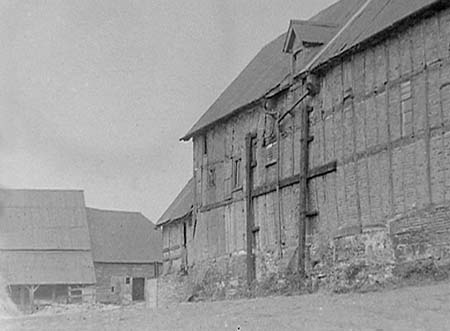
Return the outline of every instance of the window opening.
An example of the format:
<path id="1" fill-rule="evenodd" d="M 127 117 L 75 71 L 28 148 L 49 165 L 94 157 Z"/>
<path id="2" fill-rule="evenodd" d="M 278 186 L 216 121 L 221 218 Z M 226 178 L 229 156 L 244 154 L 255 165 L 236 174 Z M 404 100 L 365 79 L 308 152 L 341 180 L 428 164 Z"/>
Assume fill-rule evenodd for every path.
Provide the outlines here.
<path id="1" fill-rule="evenodd" d="M 410 80 L 401 84 L 401 136 L 404 137 L 410 135 L 412 135 L 413 131 L 413 116 L 412 101 L 411 84 Z"/>
<path id="2" fill-rule="evenodd" d="M 241 186 L 241 160 L 240 158 L 238 159 L 234 159 L 233 162 L 233 167 L 232 171 L 233 179 L 233 188 L 237 188 Z"/>

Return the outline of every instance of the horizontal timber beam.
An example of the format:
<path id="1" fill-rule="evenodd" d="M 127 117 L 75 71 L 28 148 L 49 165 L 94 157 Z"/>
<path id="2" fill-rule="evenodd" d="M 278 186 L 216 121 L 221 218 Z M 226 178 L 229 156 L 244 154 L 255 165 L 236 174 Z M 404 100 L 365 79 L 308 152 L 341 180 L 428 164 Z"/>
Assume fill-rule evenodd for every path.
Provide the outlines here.
<path id="1" fill-rule="evenodd" d="M 336 171 L 337 165 L 337 161 L 333 161 L 324 165 L 310 170 L 308 176 L 308 181 L 316 177 L 322 176 L 334 171 Z M 273 182 L 265 185 L 260 186 L 254 189 L 252 193 L 252 198 L 256 197 L 276 191 L 277 182 Z M 295 175 L 290 177 L 280 180 L 280 188 L 287 187 L 299 183 L 300 177 L 299 175 Z"/>

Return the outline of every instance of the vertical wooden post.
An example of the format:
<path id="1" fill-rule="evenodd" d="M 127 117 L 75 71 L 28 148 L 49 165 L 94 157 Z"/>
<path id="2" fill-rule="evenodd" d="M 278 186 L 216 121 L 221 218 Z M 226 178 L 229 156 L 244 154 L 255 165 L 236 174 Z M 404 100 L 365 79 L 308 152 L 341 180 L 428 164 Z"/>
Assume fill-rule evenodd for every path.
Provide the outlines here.
<path id="1" fill-rule="evenodd" d="M 306 236 L 307 209 L 308 207 L 308 160 L 309 154 L 308 150 L 309 128 L 309 116 L 310 106 L 304 106 L 301 110 L 301 127 L 300 150 L 300 171 L 299 192 L 300 196 L 299 207 L 299 221 L 298 228 L 299 232 L 298 245 L 298 271 L 301 276 L 305 276 L 305 258 Z"/>
<path id="2" fill-rule="evenodd" d="M 246 221 L 246 238 L 247 236 L 246 244 L 247 242 L 246 249 L 247 279 L 248 286 L 250 286 L 255 278 L 255 265 L 253 248 L 254 244 L 253 241 L 253 230 L 254 222 L 253 217 L 252 188 L 253 184 L 252 173 L 252 168 L 251 164 L 252 160 L 252 133 L 246 136 L 245 142 L 246 148 L 245 147 L 246 155 Z"/>
<path id="3" fill-rule="evenodd" d="M 20 302 L 21 308 L 24 308 L 25 306 L 25 287 L 21 286 L 19 286 L 19 290 Z"/>
<path id="4" fill-rule="evenodd" d="M 39 288 L 39 285 L 30 285 L 26 288 L 28 288 L 29 296 L 29 303 L 31 312 L 35 311 L 34 310 L 34 295 L 35 291 Z"/>
<path id="5" fill-rule="evenodd" d="M 52 302 L 53 304 L 56 300 L 56 285 L 53 285 L 52 288 Z"/>
<path id="6" fill-rule="evenodd" d="M 28 287 L 29 295 L 29 305 L 32 313 L 34 310 L 34 292 L 32 286 L 30 286 Z"/>

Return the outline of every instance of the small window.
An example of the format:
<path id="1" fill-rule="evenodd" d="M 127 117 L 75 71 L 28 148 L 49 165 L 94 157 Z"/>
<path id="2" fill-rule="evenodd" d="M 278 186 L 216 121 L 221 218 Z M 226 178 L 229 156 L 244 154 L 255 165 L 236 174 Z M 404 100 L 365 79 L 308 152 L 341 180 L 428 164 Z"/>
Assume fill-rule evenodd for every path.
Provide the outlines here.
<path id="1" fill-rule="evenodd" d="M 208 151 L 207 137 L 206 133 L 204 136 L 203 134 L 203 155 L 207 155 Z"/>
<path id="2" fill-rule="evenodd" d="M 251 167 L 255 167 L 257 164 L 257 139 L 256 137 L 252 137 L 251 140 L 251 151 L 250 156 L 251 158 L 250 163 Z"/>
<path id="3" fill-rule="evenodd" d="M 114 293 L 115 292 L 115 288 L 113 285 L 111 288 L 111 292 Z"/>
<path id="4" fill-rule="evenodd" d="M 130 284 L 130 277 L 126 277 L 125 280 L 125 284 Z"/>
<path id="5" fill-rule="evenodd" d="M 241 179 L 241 160 L 240 158 L 238 159 L 233 159 L 232 180 L 233 178 L 232 184 L 233 182 L 233 188 L 237 188 L 241 187 L 242 180 Z"/>
<path id="6" fill-rule="evenodd" d="M 212 168 L 212 167 L 208 169 L 207 180 L 208 186 L 210 187 L 214 187 L 215 185 L 216 179 L 216 175 L 215 168 Z"/>
<path id="7" fill-rule="evenodd" d="M 401 84 L 401 133 L 402 137 L 409 136 L 407 135 L 412 135 L 413 131 L 413 117 L 412 100 L 411 85 L 411 81 L 407 81 Z"/>
<path id="8" fill-rule="evenodd" d="M 276 163 L 276 156 L 277 148 L 277 144 L 278 143 L 274 142 L 269 144 L 266 146 L 266 166 L 269 166 L 275 163 Z"/>

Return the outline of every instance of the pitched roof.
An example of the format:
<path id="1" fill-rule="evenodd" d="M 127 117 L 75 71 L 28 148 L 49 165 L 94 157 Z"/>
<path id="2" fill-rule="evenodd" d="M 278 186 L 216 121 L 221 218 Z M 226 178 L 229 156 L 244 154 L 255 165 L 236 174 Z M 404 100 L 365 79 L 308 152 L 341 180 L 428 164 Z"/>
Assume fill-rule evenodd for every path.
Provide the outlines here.
<path id="1" fill-rule="evenodd" d="M 1 190 L 0 192 L 0 202 L 2 206 L 2 211 L 0 219 L 0 249 L 75 249 L 90 250 L 89 234 L 87 225 L 83 191 L 20 190 Z"/>
<path id="2" fill-rule="evenodd" d="M 187 140 L 191 138 L 194 134 L 220 119 L 230 116 L 241 107 L 259 99 L 264 93 L 287 75 L 289 71 L 289 56 L 281 51 L 283 47 L 284 40 L 286 34 L 283 34 L 265 46 L 237 77 L 225 90 L 206 112 L 200 118 L 182 139 Z"/>
<path id="3" fill-rule="evenodd" d="M 286 34 L 281 35 L 266 45 L 227 88 L 200 118 L 182 139 L 187 140 L 193 136 L 219 120 L 229 117 L 238 111 L 243 107 L 258 101 L 264 94 L 277 85 L 289 74 L 290 62 L 290 56 L 282 52 Z M 332 22 L 338 26 L 342 25 L 359 7 L 366 0 L 340 0 L 340 1 L 321 12 L 309 21 Z"/>
<path id="4" fill-rule="evenodd" d="M 342 32 L 337 38 L 330 43 L 327 48 L 311 66 L 316 67 L 345 52 L 391 27 L 397 23 L 426 8 L 437 3 L 442 2 L 441 0 L 371 0 L 364 9 Z"/>
<path id="5" fill-rule="evenodd" d="M 28 284 L 93 284 L 96 282 L 95 277 L 94 266 L 92 260 L 92 256 L 90 251 L 0 251 L 0 264 L 2 267 L 2 274 L 7 283 L 11 285 Z"/>
<path id="6" fill-rule="evenodd" d="M 313 69 L 335 57 L 340 55 L 394 25 L 398 22 L 432 5 L 447 2 L 442 0 L 340 0 L 313 17 L 307 22 L 331 22 L 337 25 L 336 33 L 326 45 L 317 48 L 308 61 L 308 70 Z M 215 123 L 232 115 L 261 99 L 266 93 L 280 85 L 289 73 L 289 56 L 280 54 L 283 47 L 284 34 L 265 46 L 201 117 L 182 139 L 187 140 Z M 303 33 L 314 39 L 321 34 L 323 39 L 331 37 L 325 34 L 323 29 L 314 29 L 315 24 L 303 24 L 307 26 Z M 355 16 L 361 8 L 363 9 L 359 15 Z M 299 71 L 305 71 L 305 67 Z M 326 29 L 327 33 L 331 31 Z"/>
<path id="7" fill-rule="evenodd" d="M 287 45 L 287 43 L 291 43 L 293 39 L 291 34 L 295 34 L 296 37 L 300 39 L 302 43 L 318 44 L 322 44 L 326 43 L 333 37 L 337 30 L 337 26 L 333 24 L 318 22 L 299 20 L 291 20 L 287 38 L 284 46 L 282 51 L 287 51 L 288 48 L 292 47 L 292 45 Z"/>
<path id="8" fill-rule="evenodd" d="M 9 284 L 47 284 L 94 283 L 95 279 L 88 228 L 87 224 L 83 192 L 66 190 L 18 190 L 0 189 L 0 264 L 5 267 L 1 269 Z"/>
<path id="9" fill-rule="evenodd" d="M 194 180 L 192 177 L 170 205 L 157 222 L 157 226 L 159 226 L 180 218 L 186 215 L 192 211 L 193 204 L 194 200 Z"/>
<path id="10" fill-rule="evenodd" d="M 160 231 L 156 230 L 154 224 L 139 212 L 135 212 L 115 211 L 87 208 L 87 216 L 90 232 L 92 247 L 93 258 L 94 262 L 121 263 L 149 263 L 162 261 L 162 237 Z"/>

